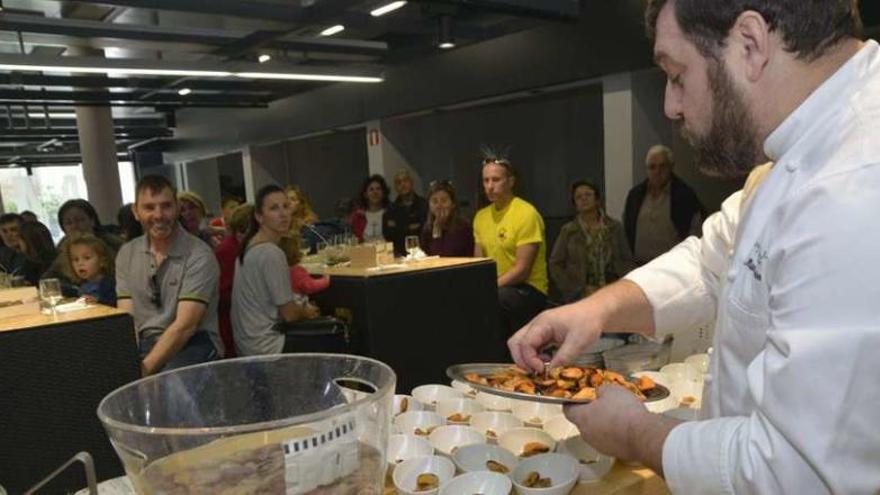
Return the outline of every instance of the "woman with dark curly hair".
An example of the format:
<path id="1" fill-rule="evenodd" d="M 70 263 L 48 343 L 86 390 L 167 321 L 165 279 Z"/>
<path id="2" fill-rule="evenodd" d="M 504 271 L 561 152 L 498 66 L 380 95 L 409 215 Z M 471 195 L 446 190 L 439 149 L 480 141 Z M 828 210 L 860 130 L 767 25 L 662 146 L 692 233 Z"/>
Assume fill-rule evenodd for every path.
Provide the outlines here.
<path id="1" fill-rule="evenodd" d="M 364 242 L 385 240 L 382 233 L 384 214 L 389 204 L 389 188 L 384 178 L 377 173 L 364 180 L 358 196 L 358 208 L 352 215 L 350 221 L 354 233 L 360 241 Z"/>

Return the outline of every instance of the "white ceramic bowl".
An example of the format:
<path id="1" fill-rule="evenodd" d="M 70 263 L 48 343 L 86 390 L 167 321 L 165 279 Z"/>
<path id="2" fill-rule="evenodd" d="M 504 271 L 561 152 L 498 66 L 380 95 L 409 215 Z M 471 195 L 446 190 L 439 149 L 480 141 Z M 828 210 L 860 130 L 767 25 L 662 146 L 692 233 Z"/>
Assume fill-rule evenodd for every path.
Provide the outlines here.
<path id="1" fill-rule="evenodd" d="M 560 414 L 549 419 L 545 424 L 543 430 L 549 434 L 557 443 L 569 438 L 580 436 L 580 433 L 576 425 L 569 421 L 564 415 Z"/>
<path id="2" fill-rule="evenodd" d="M 493 495 L 508 495 L 512 488 L 512 483 L 509 477 L 497 473 L 484 471 L 467 473 L 454 478 L 440 487 L 439 495 L 457 495 L 470 494 Z"/>
<path id="3" fill-rule="evenodd" d="M 429 436 L 429 440 L 438 453 L 451 457 L 455 450 L 466 445 L 487 443 L 485 437 L 476 430 L 470 427 L 461 425 L 449 425 L 436 428 Z"/>
<path id="4" fill-rule="evenodd" d="M 455 467 L 451 461 L 444 457 L 434 455 L 415 458 L 403 462 L 395 467 L 392 476 L 392 480 L 400 495 L 433 495 L 439 493 L 439 485 L 437 489 L 425 491 L 416 491 L 417 487 L 417 479 L 419 475 L 430 473 L 435 474 L 439 479 L 441 485 L 454 477 L 455 471 Z"/>
<path id="5" fill-rule="evenodd" d="M 528 401 L 514 400 L 512 406 L 512 413 L 521 420 L 528 426 L 543 427 L 544 423 L 552 417 L 563 413 L 562 406 L 557 404 L 550 404 Z"/>
<path id="6" fill-rule="evenodd" d="M 470 426 L 486 436 L 487 440 L 491 443 L 497 443 L 500 436 L 505 432 L 511 428 L 522 427 L 523 425 L 522 421 L 510 413 L 505 412 L 487 411 L 477 413 L 472 416 Z"/>
<path id="7" fill-rule="evenodd" d="M 512 478 L 516 492 L 520 495 L 567 495 L 577 482 L 579 475 L 578 461 L 573 457 L 567 455 L 550 453 L 536 456 L 521 461 L 515 470 Z M 542 478 L 551 478 L 551 486 L 546 488 L 532 488 L 526 487 L 522 483 L 530 472 L 538 472 Z"/>
<path id="8" fill-rule="evenodd" d="M 698 382 L 703 382 L 703 374 L 697 364 L 689 363 L 672 363 L 664 366 L 660 369 L 660 373 L 668 377 L 670 381 L 683 380 L 688 380 Z"/>
<path id="9" fill-rule="evenodd" d="M 547 446 L 552 453 L 555 448 L 557 442 L 546 432 L 540 429 L 529 427 L 520 427 L 518 428 L 512 428 L 508 430 L 499 437 L 499 445 L 519 457 L 522 455 L 525 445 L 532 442 L 538 442 Z"/>
<path id="10" fill-rule="evenodd" d="M 432 384 L 434 385 L 425 385 L 419 386 L 413 389 L 411 395 L 426 406 L 426 410 L 434 410 L 435 406 L 438 401 L 446 399 L 465 398 L 464 393 L 449 386 Z"/>
<path id="11" fill-rule="evenodd" d="M 389 437 L 387 452 L 388 465 L 391 469 L 398 464 L 410 459 L 433 455 L 434 451 L 433 447 L 426 438 L 405 434 L 396 434 Z"/>
<path id="12" fill-rule="evenodd" d="M 396 416 L 404 412 L 417 411 L 425 410 L 425 406 L 411 396 L 399 394 L 394 396 L 392 414 Z M 406 404 L 406 410 L 402 410 L 404 404 Z"/>
<path id="13" fill-rule="evenodd" d="M 571 437 L 557 444 L 557 452 L 570 455 L 578 461 L 579 477 L 579 482 L 585 483 L 598 481 L 610 471 L 613 466 L 615 458 L 599 453 L 579 436 Z"/>
<path id="14" fill-rule="evenodd" d="M 700 354 L 696 354 L 689 356 L 685 358 L 684 363 L 688 364 L 692 364 L 698 367 L 702 374 L 707 374 L 709 367 L 709 355 L 705 353 Z"/>
<path id="15" fill-rule="evenodd" d="M 431 428 L 439 427 L 445 424 L 444 418 L 432 411 L 412 411 L 401 414 L 394 418 L 393 423 L 398 433 L 416 435 L 416 428 L 426 431 Z"/>
<path id="16" fill-rule="evenodd" d="M 453 455 L 452 460 L 461 472 L 489 471 L 487 462 L 491 460 L 499 463 L 510 469 L 506 476 L 511 476 L 519 462 L 518 458 L 508 450 L 496 445 L 482 444 L 474 444 L 458 448 Z"/>
<path id="17" fill-rule="evenodd" d="M 472 415 L 484 411 L 484 407 L 474 400 L 465 398 L 466 399 L 446 399 L 438 401 L 436 405 L 436 412 L 445 420 L 447 424 L 470 424 Z M 463 421 L 455 421 L 448 419 L 455 414 L 457 414 L 468 418 Z"/>
<path id="18" fill-rule="evenodd" d="M 511 399 L 497 395 L 483 392 L 478 392 L 476 395 L 475 400 L 479 403 L 484 406 L 486 410 L 493 411 L 509 412 L 512 408 L 513 402 Z"/>
<path id="19" fill-rule="evenodd" d="M 477 391 L 465 382 L 457 380 L 453 380 L 450 385 L 453 388 L 463 393 L 470 398 L 476 397 Z"/>

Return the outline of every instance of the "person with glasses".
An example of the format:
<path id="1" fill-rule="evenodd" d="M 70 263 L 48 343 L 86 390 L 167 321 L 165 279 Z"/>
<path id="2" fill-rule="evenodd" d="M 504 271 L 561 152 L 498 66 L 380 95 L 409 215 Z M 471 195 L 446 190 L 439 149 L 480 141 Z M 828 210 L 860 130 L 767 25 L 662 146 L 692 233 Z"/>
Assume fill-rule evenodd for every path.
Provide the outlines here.
<path id="1" fill-rule="evenodd" d="M 512 167 L 507 160 L 491 157 L 484 160 L 482 170 L 482 181 L 484 193 L 491 204 L 480 210 L 474 218 L 475 255 L 494 259 L 497 266 L 497 285 L 503 325 L 510 336 L 545 308 L 548 286 L 545 229 L 543 218 L 533 205 L 515 195 L 516 176 Z"/>
<path id="2" fill-rule="evenodd" d="M 428 205 L 426 200 L 415 192 L 413 180 L 409 170 L 401 169 L 394 174 L 394 185 L 397 195 L 383 218 L 383 236 L 394 244 L 395 255 L 402 256 L 406 255 L 405 238 L 409 236 L 420 235 L 428 213 Z"/>
<path id="3" fill-rule="evenodd" d="M 450 181 L 445 180 L 431 182 L 428 192 L 429 213 L 421 234 L 420 246 L 426 254 L 453 257 L 468 257 L 474 254 L 474 239 L 471 224 L 461 216 L 456 204 L 454 187 Z"/>
<path id="4" fill-rule="evenodd" d="M 136 187 L 136 199 L 133 210 L 145 233 L 123 245 L 116 258 L 116 285 L 119 308 L 132 314 L 139 339 L 139 346 L 142 359 L 142 371 L 146 375 L 212 360 L 218 356 L 218 350 L 223 349 L 218 332 L 219 267 L 211 248 L 200 239 L 185 231 L 178 223 L 180 209 L 175 188 L 165 177 L 151 175 L 141 178 Z"/>

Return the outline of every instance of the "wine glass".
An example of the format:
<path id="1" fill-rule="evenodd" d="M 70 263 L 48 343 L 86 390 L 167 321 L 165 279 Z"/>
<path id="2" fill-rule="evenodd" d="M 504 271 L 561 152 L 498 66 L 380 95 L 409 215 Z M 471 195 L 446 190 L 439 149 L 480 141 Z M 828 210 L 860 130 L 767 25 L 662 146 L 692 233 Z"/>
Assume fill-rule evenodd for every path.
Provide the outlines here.
<path id="1" fill-rule="evenodd" d="M 405 236 L 405 248 L 408 254 L 409 254 L 409 258 L 414 259 L 416 254 L 419 248 L 419 237 L 415 235 Z"/>
<path id="2" fill-rule="evenodd" d="M 47 278 L 39 281 L 39 288 L 40 298 L 51 307 L 53 317 L 57 317 L 57 312 L 56 307 L 62 298 L 61 285 L 59 279 L 55 278 Z"/>

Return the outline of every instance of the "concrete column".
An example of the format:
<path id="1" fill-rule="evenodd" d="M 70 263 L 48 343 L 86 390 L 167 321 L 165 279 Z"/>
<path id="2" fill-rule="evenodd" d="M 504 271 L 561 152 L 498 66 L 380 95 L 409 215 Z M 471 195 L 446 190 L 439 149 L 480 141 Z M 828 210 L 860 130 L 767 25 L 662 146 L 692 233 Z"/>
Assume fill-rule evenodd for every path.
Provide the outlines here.
<path id="1" fill-rule="evenodd" d="M 624 211 L 626 195 L 633 185 L 633 99 L 630 73 L 603 77 L 604 148 L 605 204 L 606 210 L 611 217 L 621 219 Z"/>
<path id="2" fill-rule="evenodd" d="M 110 105 L 106 106 L 79 106 L 75 107 L 80 148 L 81 152 L 84 178 L 90 202 L 95 208 L 102 221 L 114 222 L 118 209 L 123 205 L 116 153 L 115 134 Z M 72 47 L 67 50 L 72 56 L 103 55 L 103 51 L 79 47 Z"/>

